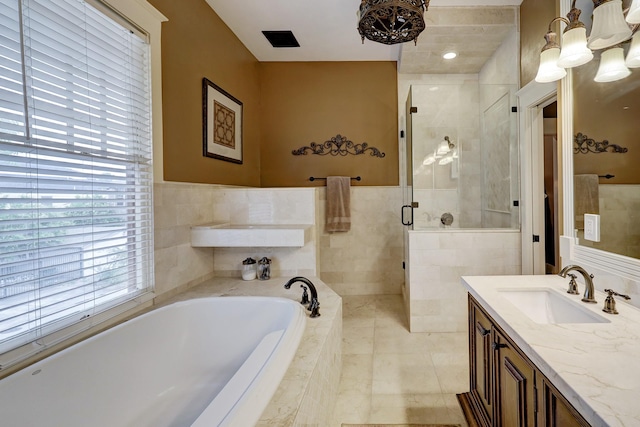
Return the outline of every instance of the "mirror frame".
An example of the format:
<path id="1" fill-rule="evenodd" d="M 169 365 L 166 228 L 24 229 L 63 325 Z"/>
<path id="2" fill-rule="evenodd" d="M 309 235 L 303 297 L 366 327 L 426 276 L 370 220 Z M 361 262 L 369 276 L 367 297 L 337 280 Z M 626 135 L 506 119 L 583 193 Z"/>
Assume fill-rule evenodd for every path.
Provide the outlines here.
<path id="1" fill-rule="evenodd" d="M 608 274 L 640 282 L 640 259 L 633 258 L 608 252 L 590 247 L 580 246 L 574 230 L 573 181 L 573 92 L 572 70 L 568 70 L 567 76 L 560 81 L 561 109 L 561 127 L 560 132 L 562 139 L 563 200 L 564 211 L 563 226 L 563 234 L 560 238 L 560 253 L 563 265 L 572 264 L 577 264 L 587 267 L 591 267 Z M 560 0 L 560 16 L 566 16 L 570 9 L 571 0 Z"/>

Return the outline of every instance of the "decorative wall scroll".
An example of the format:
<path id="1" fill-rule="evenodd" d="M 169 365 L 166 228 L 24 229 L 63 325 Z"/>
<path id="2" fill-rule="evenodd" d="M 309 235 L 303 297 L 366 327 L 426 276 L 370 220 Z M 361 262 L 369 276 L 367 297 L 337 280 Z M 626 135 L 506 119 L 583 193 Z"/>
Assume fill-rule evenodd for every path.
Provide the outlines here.
<path id="1" fill-rule="evenodd" d="M 367 151 L 372 156 L 381 158 L 385 158 L 385 153 L 374 147 L 369 147 L 367 143 L 355 144 L 339 134 L 336 136 L 321 144 L 313 142 L 308 146 L 304 146 L 292 151 L 292 154 L 297 156 L 302 155 L 307 155 L 308 153 L 325 156 L 326 155 L 338 156 L 357 155 L 365 154 Z"/>
<path id="2" fill-rule="evenodd" d="M 588 153 L 603 153 L 607 152 L 616 153 L 626 153 L 629 149 L 615 144 L 611 144 L 606 140 L 599 142 L 581 133 L 577 133 L 574 138 L 574 145 L 573 150 L 574 154 L 581 153 L 585 154 Z"/>
<path id="3" fill-rule="evenodd" d="M 238 100 L 207 79 L 203 77 L 203 156 L 215 158 L 235 163 L 242 164 L 243 160 L 242 123 L 243 104 Z"/>

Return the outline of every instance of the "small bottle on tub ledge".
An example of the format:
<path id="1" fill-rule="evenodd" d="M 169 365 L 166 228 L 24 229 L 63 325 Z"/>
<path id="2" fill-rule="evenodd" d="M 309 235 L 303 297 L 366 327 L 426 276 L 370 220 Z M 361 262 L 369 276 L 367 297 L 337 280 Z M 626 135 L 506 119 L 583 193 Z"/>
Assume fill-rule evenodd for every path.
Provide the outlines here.
<path id="1" fill-rule="evenodd" d="M 271 260 L 266 257 L 264 257 L 259 260 L 258 265 L 258 269 L 257 276 L 259 280 L 269 280 L 270 278 L 270 268 Z"/>
<path id="2" fill-rule="evenodd" d="M 248 281 L 256 279 L 257 271 L 256 264 L 256 260 L 250 257 L 249 257 L 242 261 L 242 280 Z"/>

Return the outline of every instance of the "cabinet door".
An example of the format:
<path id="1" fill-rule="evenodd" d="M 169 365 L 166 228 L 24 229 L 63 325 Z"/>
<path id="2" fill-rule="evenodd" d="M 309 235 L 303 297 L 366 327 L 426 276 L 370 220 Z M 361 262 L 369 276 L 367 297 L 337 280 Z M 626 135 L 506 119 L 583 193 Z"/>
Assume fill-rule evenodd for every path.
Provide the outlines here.
<path id="1" fill-rule="evenodd" d="M 483 424 L 490 425 L 493 417 L 494 405 L 494 378 L 492 366 L 492 333 L 491 335 L 492 323 L 475 303 L 471 301 L 469 316 L 470 344 L 470 372 L 471 392 L 475 401 L 479 403 L 478 407 Z"/>
<path id="2" fill-rule="evenodd" d="M 544 426 L 551 427 L 590 427 L 586 421 L 557 390 L 554 386 L 550 384 L 546 378 L 542 378 L 543 387 L 542 385 L 544 408 Z"/>
<path id="3" fill-rule="evenodd" d="M 497 421 L 494 425 L 505 427 L 535 427 L 536 405 L 535 369 L 511 344 L 500 332 L 495 331 L 494 342 L 494 351 L 497 381 Z"/>

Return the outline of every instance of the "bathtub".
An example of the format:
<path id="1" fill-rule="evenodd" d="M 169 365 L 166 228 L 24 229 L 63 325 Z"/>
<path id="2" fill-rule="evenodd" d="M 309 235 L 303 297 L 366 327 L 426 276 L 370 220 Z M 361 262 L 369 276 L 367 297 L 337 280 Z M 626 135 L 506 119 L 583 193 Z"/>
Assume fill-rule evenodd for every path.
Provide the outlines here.
<path id="1" fill-rule="evenodd" d="M 151 426 L 155 427 L 202 426 L 253 426 L 269 402 L 295 353 L 305 327 L 306 315 L 300 304 L 289 299 L 269 297 L 209 297 L 178 302 L 149 312 L 99 334 L 28 367 L 0 381 L 0 423 L 5 427 L 49 426 L 82 427 Z"/>

